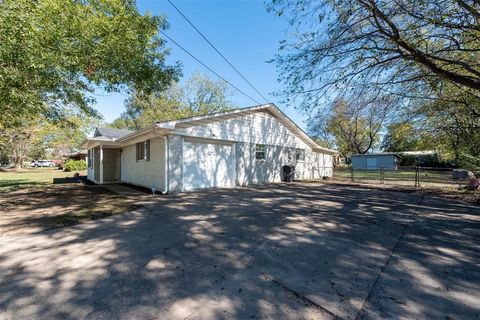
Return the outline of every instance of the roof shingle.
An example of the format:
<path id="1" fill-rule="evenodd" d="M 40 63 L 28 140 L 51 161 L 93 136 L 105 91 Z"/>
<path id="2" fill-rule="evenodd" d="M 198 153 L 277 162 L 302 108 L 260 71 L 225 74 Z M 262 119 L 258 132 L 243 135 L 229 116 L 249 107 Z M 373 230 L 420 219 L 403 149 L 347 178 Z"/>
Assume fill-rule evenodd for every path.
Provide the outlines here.
<path id="1" fill-rule="evenodd" d="M 97 127 L 94 134 L 94 137 L 104 136 L 110 138 L 120 138 L 134 132 L 134 131 L 124 129 L 104 128 L 99 128 Z"/>

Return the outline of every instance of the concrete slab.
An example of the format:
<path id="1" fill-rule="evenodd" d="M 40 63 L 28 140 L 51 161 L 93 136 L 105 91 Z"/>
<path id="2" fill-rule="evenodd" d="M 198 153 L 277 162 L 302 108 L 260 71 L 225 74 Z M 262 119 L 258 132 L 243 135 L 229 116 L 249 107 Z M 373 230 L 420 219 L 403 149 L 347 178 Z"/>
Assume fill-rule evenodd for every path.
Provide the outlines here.
<path id="1" fill-rule="evenodd" d="M 425 198 L 417 208 L 418 217 L 415 222 L 409 225 L 386 267 L 372 291 L 358 318 L 367 319 L 480 319 L 480 223 L 479 208 L 436 198 Z"/>
<path id="2" fill-rule="evenodd" d="M 478 273 L 478 243 L 479 209 L 471 207 L 421 198 L 417 195 L 331 185 L 294 183 L 196 192 L 156 197 L 139 211 L 68 228 L 28 236 L 3 238 L 0 248 L 0 319 L 44 318 L 53 319 L 151 319 L 273 319 L 438 318 L 447 316 L 469 319 L 478 315 L 480 288 Z M 440 280 L 442 292 L 434 287 Z"/>

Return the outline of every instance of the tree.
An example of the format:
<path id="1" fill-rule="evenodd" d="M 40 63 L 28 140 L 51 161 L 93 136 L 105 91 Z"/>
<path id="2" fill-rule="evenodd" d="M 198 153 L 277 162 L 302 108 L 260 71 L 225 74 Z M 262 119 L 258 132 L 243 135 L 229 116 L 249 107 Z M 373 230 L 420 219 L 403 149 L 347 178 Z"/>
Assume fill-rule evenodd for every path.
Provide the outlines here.
<path id="1" fill-rule="evenodd" d="M 436 100 L 424 103 L 414 108 L 414 118 L 419 124 L 421 134 L 430 136 L 432 144 L 436 145 L 437 149 L 442 149 L 446 157 L 452 159 L 458 164 L 462 165 L 463 159 L 470 158 L 476 158 L 477 165 L 480 166 L 480 159 L 478 155 L 480 154 L 480 120 L 473 115 L 480 109 L 480 99 L 476 99 L 472 96 L 465 96 L 462 92 L 456 95 L 452 93 L 457 99 L 465 99 L 465 103 L 453 103 L 448 101 Z"/>
<path id="2" fill-rule="evenodd" d="M 98 125 L 99 121 L 96 117 L 88 117 L 81 112 L 72 108 L 63 108 L 61 117 L 68 120 L 57 121 L 45 119 L 39 116 L 32 118 L 31 117 L 23 119 L 22 126 L 5 129 L 0 139 L 0 158 L 3 163 L 8 163 L 16 167 L 20 167 L 25 161 L 35 159 L 50 158 L 63 159 L 67 154 L 78 151 L 78 147 L 81 142 L 94 127 Z"/>
<path id="3" fill-rule="evenodd" d="M 30 120 L 25 119 L 24 124 L 20 130 L 17 128 L 4 130 L 0 144 L 0 151 L 2 155 L 1 158 L 5 161 L 13 165 L 18 168 L 27 160 L 29 152 L 33 149 L 38 140 L 36 134 L 39 130 L 36 121 L 30 119 Z"/>
<path id="4" fill-rule="evenodd" d="M 164 121 L 228 110 L 233 106 L 228 99 L 228 86 L 222 81 L 214 81 L 207 76 L 196 72 L 184 85 L 174 84 L 166 90 L 154 94 L 146 95 L 135 93 L 125 103 L 126 111 L 122 113 L 120 117 L 111 122 L 111 127 L 135 130 L 148 126 L 158 121 Z"/>
<path id="5" fill-rule="evenodd" d="M 143 15 L 139 13 L 133 0 L 41 0 L 37 1 L 25 0 L 0 0 L 0 115 L 0 131 L 22 125 L 25 119 L 32 119 L 40 115 L 58 120 L 62 106 L 73 106 L 88 114 L 96 114 L 91 107 L 92 98 L 89 94 L 100 87 L 110 92 L 134 87 L 137 91 L 148 92 L 162 90 L 178 77 L 179 70 L 178 66 L 166 66 L 165 61 L 168 52 L 164 48 L 164 43 L 158 35 L 158 30 L 167 28 L 166 18 L 162 16 Z"/>
<path id="6" fill-rule="evenodd" d="M 94 128 L 98 126 L 101 121 L 95 117 L 89 117 L 73 109 L 65 109 L 63 117 L 68 121 L 55 121 L 43 122 L 39 125 L 40 129 L 39 136 L 41 140 L 40 146 L 41 150 L 51 149 L 53 158 L 62 159 L 71 153 L 77 152 L 81 143 Z"/>
<path id="7" fill-rule="evenodd" d="M 459 161 L 463 158 L 478 158 L 480 109 L 480 2 L 476 0 L 408 0 L 397 1 L 375 0 L 293 0 L 272 0 L 269 10 L 287 16 L 295 31 L 291 40 L 282 42 L 275 60 L 280 71 L 280 80 L 288 85 L 285 91 L 286 103 L 300 98 L 300 109 L 328 115 L 330 102 L 357 91 L 363 91 L 373 95 L 383 96 L 389 94 L 397 97 L 396 114 L 415 124 L 415 130 L 423 147 L 432 147 Z M 395 144 L 401 141 L 389 141 Z"/>
<path id="8" fill-rule="evenodd" d="M 281 71 L 281 78 L 288 86 L 285 93 L 290 97 L 301 97 L 303 109 L 313 109 L 323 98 L 336 94 L 341 96 L 348 90 L 363 87 L 371 91 L 389 92 L 408 98 L 415 97 L 423 99 L 436 98 L 442 91 L 442 86 L 446 83 L 453 85 L 460 90 L 476 95 L 480 95 L 480 2 L 473 0 L 411 0 L 395 1 L 373 0 L 298 0 L 294 1 L 273 0 L 270 9 L 280 15 L 287 15 L 291 24 L 296 26 L 296 40 L 292 43 L 282 42 L 276 61 Z"/>
<path id="9" fill-rule="evenodd" d="M 358 153 L 363 154 L 368 152 L 378 144 L 380 137 L 380 132 L 393 105 L 392 101 L 385 97 L 382 99 L 369 99 L 366 97 L 352 97 L 339 99 L 333 103 L 329 116 L 324 116 L 322 112 L 311 123 L 308 130 L 315 136 L 319 137 L 331 147 L 334 146 L 344 155 L 349 155 Z"/>
<path id="10" fill-rule="evenodd" d="M 126 110 L 116 119 L 109 125 L 112 127 L 122 129 L 138 130 L 159 121 L 179 118 L 187 115 L 186 111 L 180 109 L 178 101 L 169 99 L 163 95 L 159 94 L 141 95 L 143 94 L 133 93 L 125 102 L 125 106 Z"/>
<path id="11" fill-rule="evenodd" d="M 387 131 L 383 138 L 382 145 L 383 150 L 389 152 L 397 152 L 410 151 L 417 150 L 419 143 L 420 138 L 418 132 L 414 127 L 413 124 L 407 121 L 403 121 L 405 122 L 393 123 L 387 126 Z"/>
<path id="12" fill-rule="evenodd" d="M 181 96 L 180 98 L 182 105 L 186 107 L 192 115 L 199 114 L 206 114 L 223 111 L 231 108 L 231 103 L 228 99 L 229 94 L 228 85 L 225 81 L 221 80 L 216 81 L 204 74 L 197 72 L 196 71 L 186 83 L 185 85 L 180 88 L 181 92 Z"/>

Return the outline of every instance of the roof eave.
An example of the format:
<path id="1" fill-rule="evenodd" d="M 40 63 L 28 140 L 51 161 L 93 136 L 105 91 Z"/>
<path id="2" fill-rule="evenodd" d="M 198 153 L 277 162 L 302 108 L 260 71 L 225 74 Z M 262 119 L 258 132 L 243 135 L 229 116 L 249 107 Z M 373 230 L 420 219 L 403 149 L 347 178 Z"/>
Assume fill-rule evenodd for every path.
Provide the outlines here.
<path id="1" fill-rule="evenodd" d="M 143 135 L 156 132 L 161 131 L 160 134 L 163 135 L 168 134 L 169 131 L 173 130 L 172 126 L 168 127 L 164 126 L 159 124 L 160 123 L 156 123 L 154 124 L 134 132 L 118 139 L 117 140 L 118 143 L 123 143 L 129 140 L 131 140 Z"/>
<path id="2" fill-rule="evenodd" d="M 272 103 L 268 108 L 269 110 L 289 124 L 291 124 L 291 129 L 298 135 L 302 137 L 304 141 L 311 147 L 313 151 L 318 151 L 325 152 L 333 154 L 337 153 L 338 151 L 320 146 L 311 138 L 308 135 L 305 131 L 301 128 L 282 111 L 276 105 Z"/>
<path id="3" fill-rule="evenodd" d="M 325 148 L 326 147 L 317 146 L 319 147 L 312 148 L 312 150 L 322 152 L 331 153 L 329 154 L 334 154 L 338 153 L 338 151 L 333 149 Z"/>

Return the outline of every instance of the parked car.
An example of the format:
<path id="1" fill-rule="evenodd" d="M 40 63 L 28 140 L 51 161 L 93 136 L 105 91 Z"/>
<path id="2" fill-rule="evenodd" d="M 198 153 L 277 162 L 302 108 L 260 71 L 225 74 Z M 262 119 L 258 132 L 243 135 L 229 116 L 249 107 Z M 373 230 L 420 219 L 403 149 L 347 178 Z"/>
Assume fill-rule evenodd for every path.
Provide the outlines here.
<path id="1" fill-rule="evenodd" d="M 30 163 L 31 168 L 32 167 L 54 167 L 55 165 L 52 161 L 48 160 L 35 160 Z"/>

